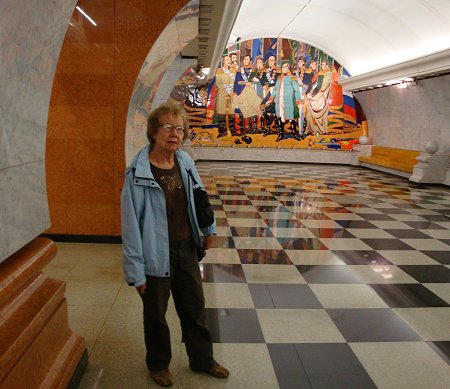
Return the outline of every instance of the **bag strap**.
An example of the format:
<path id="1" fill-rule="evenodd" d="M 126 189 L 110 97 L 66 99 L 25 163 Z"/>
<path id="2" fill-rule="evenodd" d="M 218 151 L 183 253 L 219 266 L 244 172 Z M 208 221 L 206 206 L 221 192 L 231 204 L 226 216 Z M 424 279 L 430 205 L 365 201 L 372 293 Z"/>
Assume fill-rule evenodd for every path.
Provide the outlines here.
<path id="1" fill-rule="evenodd" d="M 194 177 L 192 173 L 191 169 L 186 169 L 188 173 L 192 179 L 194 183 L 193 188 L 195 189 L 199 187 L 200 187 L 200 186 Z"/>

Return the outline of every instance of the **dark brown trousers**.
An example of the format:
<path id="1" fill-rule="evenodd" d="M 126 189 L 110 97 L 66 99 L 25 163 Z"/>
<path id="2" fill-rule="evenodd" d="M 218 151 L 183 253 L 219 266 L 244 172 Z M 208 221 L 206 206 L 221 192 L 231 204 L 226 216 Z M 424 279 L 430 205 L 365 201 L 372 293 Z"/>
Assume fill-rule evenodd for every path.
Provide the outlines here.
<path id="1" fill-rule="evenodd" d="M 147 288 L 145 293 L 142 297 L 144 310 L 144 327 L 146 350 L 147 350 L 146 361 L 149 370 L 156 371 L 164 369 L 168 367 L 172 356 L 171 352 L 170 331 L 165 316 L 171 291 L 180 322 L 184 341 L 191 367 L 197 370 L 205 370 L 214 364 L 212 342 L 210 334 L 205 321 L 205 303 L 200 272 L 194 242 L 190 239 L 185 241 L 174 242 L 170 244 L 170 263 L 171 277 L 159 277 L 147 276 Z"/>

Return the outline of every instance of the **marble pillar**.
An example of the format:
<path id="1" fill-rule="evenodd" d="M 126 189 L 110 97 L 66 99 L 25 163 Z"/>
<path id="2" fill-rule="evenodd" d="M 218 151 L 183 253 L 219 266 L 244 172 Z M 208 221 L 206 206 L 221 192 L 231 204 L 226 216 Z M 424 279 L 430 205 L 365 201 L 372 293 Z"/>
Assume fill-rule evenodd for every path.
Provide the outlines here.
<path id="1" fill-rule="evenodd" d="M 83 339 L 71 331 L 68 325 L 64 282 L 50 279 L 43 275 L 42 268 L 56 255 L 56 247 L 52 240 L 37 238 L 50 224 L 46 192 L 45 155 L 46 131 L 50 98 L 55 71 L 62 44 L 76 1 L 72 0 L 42 0 L 37 3 L 24 0 L 1 0 L 0 5 L 0 389 L 46 388 L 66 388 L 71 385 L 78 369 L 84 366 L 87 359 L 86 348 Z"/>

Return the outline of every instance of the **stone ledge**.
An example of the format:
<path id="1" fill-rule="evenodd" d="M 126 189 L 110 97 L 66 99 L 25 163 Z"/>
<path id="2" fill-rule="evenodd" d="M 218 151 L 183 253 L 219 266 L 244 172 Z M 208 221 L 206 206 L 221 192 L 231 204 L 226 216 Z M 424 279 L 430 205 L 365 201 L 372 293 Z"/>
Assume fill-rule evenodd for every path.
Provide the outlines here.
<path id="1" fill-rule="evenodd" d="M 56 256 L 56 245 L 51 240 L 44 238 L 37 238 L 0 264 L 0 389 L 46 388 L 65 389 L 74 381 L 74 375 L 80 376 L 86 367 L 87 358 L 85 340 L 69 329 L 67 303 L 64 294 L 66 284 L 62 281 L 50 279 L 42 273 L 42 268 Z"/>

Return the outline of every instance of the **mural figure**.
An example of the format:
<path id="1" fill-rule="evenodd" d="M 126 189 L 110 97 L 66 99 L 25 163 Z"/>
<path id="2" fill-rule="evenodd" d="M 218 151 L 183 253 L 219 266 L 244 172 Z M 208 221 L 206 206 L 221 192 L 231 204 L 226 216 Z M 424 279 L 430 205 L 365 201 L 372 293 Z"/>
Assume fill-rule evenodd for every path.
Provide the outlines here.
<path id="1" fill-rule="evenodd" d="M 276 116 L 276 112 L 274 100 L 270 98 L 272 97 L 269 86 L 270 85 L 266 84 L 262 87 L 264 88 L 265 96 L 261 102 L 261 107 L 262 121 L 261 119 L 262 127 L 263 137 L 265 137 L 271 133 L 271 128 L 272 124 L 277 124 Z"/>
<path id="2" fill-rule="evenodd" d="M 328 98 L 329 98 L 332 80 L 332 75 L 329 64 L 327 60 L 322 60 L 321 65 L 321 69 L 317 75 L 316 83 L 313 90 L 308 96 L 306 108 L 306 117 L 309 131 L 312 133 L 327 134 L 328 118 Z"/>
<path id="3" fill-rule="evenodd" d="M 305 59 L 304 55 L 301 55 L 298 60 L 296 69 L 295 74 L 296 79 L 299 86 L 301 97 L 301 102 L 299 108 L 299 117 L 298 121 L 299 135 L 302 136 L 304 132 L 304 106 L 306 94 L 304 94 L 305 85 L 303 81 L 305 70 Z"/>
<path id="4" fill-rule="evenodd" d="M 295 77 L 291 75 L 290 63 L 284 62 L 282 66 L 282 73 L 276 82 L 271 99 L 275 100 L 276 113 L 278 122 L 277 124 L 278 136 L 275 142 L 278 142 L 284 139 L 285 131 L 285 124 L 289 121 L 294 139 L 300 140 L 302 139 L 297 129 L 298 127 L 297 120 L 299 116 L 298 107 L 301 103 L 301 96 L 299 86 Z"/>
<path id="5" fill-rule="evenodd" d="M 231 59 L 231 63 L 230 68 L 234 70 L 236 72 L 239 67 L 238 56 L 239 55 L 235 52 L 230 52 L 229 54 Z"/>
<path id="6" fill-rule="evenodd" d="M 215 78 L 216 80 L 216 113 L 218 117 L 218 138 L 228 135 L 231 135 L 231 127 L 234 133 L 234 123 L 231 123 L 234 110 L 232 98 L 234 84 L 236 76 L 235 72 L 230 68 L 232 64 L 230 55 L 225 55 L 223 58 L 223 66 L 217 70 Z"/>
<path id="7" fill-rule="evenodd" d="M 277 80 L 278 74 L 277 69 L 275 65 L 275 61 L 276 59 L 274 55 L 270 55 L 267 62 L 268 62 L 265 73 L 263 75 L 263 79 L 262 83 L 263 85 L 268 84 L 271 93 L 273 93 L 273 89 Z"/>
<path id="8" fill-rule="evenodd" d="M 251 55 L 245 55 L 243 59 L 243 65 L 238 70 L 235 78 L 233 95 L 235 111 L 244 118 L 244 128 L 249 129 L 253 132 L 257 132 L 257 116 L 259 115 L 261 100 L 252 86 L 251 77 L 252 70 L 251 63 Z"/>
<path id="9" fill-rule="evenodd" d="M 255 61 L 255 66 L 251 74 L 250 75 L 250 79 L 253 84 L 257 94 L 261 99 L 264 97 L 263 78 L 263 74 L 265 73 L 264 64 L 263 58 L 260 56 L 258 56 Z"/>
<path id="10" fill-rule="evenodd" d="M 305 69 L 303 78 L 303 82 L 306 88 L 304 89 L 303 94 L 308 95 L 313 88 L 314 85 L 317 79 L 317 62 L 315 59 L 311 59 L 307 68 Z"/>

